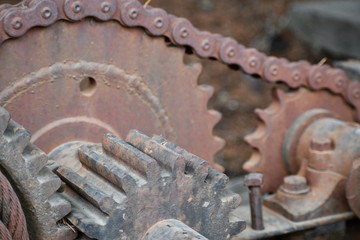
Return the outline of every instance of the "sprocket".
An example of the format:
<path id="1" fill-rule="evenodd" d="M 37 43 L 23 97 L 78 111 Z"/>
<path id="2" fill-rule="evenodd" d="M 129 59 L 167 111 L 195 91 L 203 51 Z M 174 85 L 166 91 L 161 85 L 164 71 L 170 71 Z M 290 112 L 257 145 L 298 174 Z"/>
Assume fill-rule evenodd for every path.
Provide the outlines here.
<path id="1" fill-rule="evenodd" d="M 73 233 L 69 227 L 59 221 L 70 212 L 71 208 L 70 204 L 61 198 L 56 192 L 61 185 L 61 181 L 47 166 L 48 158 L 46 154 L 30 143 L 30 136 L 29 132 L 16 122 L 10 119 L 9 113 L 4 109 L 0 107 L 0 166 L 12 184 L 20 200 L 26 219 L 28 227 L 30 239 L 34 240 L 65 239 L 73 239 L 77 236 Z"/>
<path id="2" fill-rule="evenodd" d="M 72 224 L 89 238 L 108 240 L 123 239 L 136 240 L 141 239 L 152 226 L 161 221 L 169 219 L 179 220 L 209 239 L 226 239 L 240 232 L 245 227 L 244 222 L 229 222 L 229 213 L 240 204 L 240 196 L 225 188 L 228 178 L 223 174 L 210 167 L 206 161 L 186 151 L 174 144 L 159 136 L 149 137 L 133 129 L 124 141 L 110 134 L 105 135 L 101 146 L 97 144 L 68 143 L 52 152 L 51 156 L 55 161 L 53 169 L 66 184 L 61 191 L 61 195 L 72 204 L 72 211 L 67 217 Z M 77 155 L 78 145 L 84 145 L 79 148 Z"/>
<path id="3" fill-rule="evenodd" d="M 35 15 L 41 18 L 43 28 L 26 29 L 27 22 L 22 23 L 21 32 L 16 37 L 2 43 L 0 47 L 0 60 L 3 70 L 0 77 L 0 105 L 10 111 L 13 118 L 33 133 L 31 141 L 47 153 L 57 146 L 70 141 L 78 141 L 97 142 L 97 137 L 109 132 L 120 137 L 124 137 L 130 129 L 136 128 L 148 134 L 161 134 L 188 150 L 210 162 L 214 166 L 214 154 L 223 147 L 225 141 L 212 135 L 214 125 L 220 120 L 221 116 L 217 111 L 208 110 L 207 104 L 214 91 L 210 86 L 198 85 L 197 81 L 202 69 L 201 64 L 184 63 L 185 48 L 177 48 L 160 38 L 148 35 L 143 29 L 126 27 L 118 21 L 111 21 L 106 17 L 86 18 L 80 14 L 84 18 L 67 19 L 78 22 L 60 21 L 54 22 L 55 16 L 60 17 L 64 8 L 66 17 L 70 14 L 67 10 L 71 1 L 45 1 L 25 1 L 22 6 L 14 6 L 1 12 L 3 18 L 12 18 L 14 14 L 21 14 L 24 18 L 36 21 Z M 91 9 L 98 5 L 100 1 L 86 1 L 81 7 Z M 107 4 L 120 5 L 125 1 L 104 1 L 100 7 Z M 51 14 L 47 20 L 43 18 L 51 9 Z M 114 14 L 115 7 L 111 8 L 107 14 Z M 55 4 L 63 4 L 67 6 L 57 8 Z M 13 28 L 11 22 L 5 28 Z"/>
<path id="4" fill-rule="evenodd" d="M 335 114 L 337 118 L 346 121 L 356 121 L 355 111 L 347 104 L 341 96 L 335 95 L 325 90 L 316 91 L 312 91 L 305 88 L 298 88 L 300 89 L 289 91 L 284 91 L 276 88 L 273 93 L 273 102 L 269 107 L 263 110 L 256 109 L 256 113 L 260 120 L 258 128 L 251 134 L 245 137 L 245 140 L 255 149 L 250 159 L 244 164 L 244 168 L 248 171 L 253 172 L 262 172 L 264 176 L 263 192 L 275 192 L 282 183 L 285 176 L 291 174 L 295 174 L 300 169 L 291 169 L 287 161 L 288 156 L 284 156 L 283 150 L 286 139 L 286 135 L 289 129 L 298 117 L 307 111 L 314 109 L 321 109 L 329 111 Z M 296 158 L 296 156 L 291 156 L 291 158 Z"/>

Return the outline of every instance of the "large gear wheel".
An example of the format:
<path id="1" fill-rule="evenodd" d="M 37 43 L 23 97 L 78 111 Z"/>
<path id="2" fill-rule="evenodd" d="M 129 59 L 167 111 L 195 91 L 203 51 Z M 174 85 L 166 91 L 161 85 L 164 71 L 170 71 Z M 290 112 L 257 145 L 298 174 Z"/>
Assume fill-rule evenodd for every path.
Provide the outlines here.
<path id="1" fill-rule="evenodd" d="M 255 149 L 250 159 L 244 164 L 244 168 L 248 171 L 253 172 L 262 172 L 264 175 L 264 183 L 262 188 L 264 192 L 275 192 L 282 183 L 285 176 L 291 174 L 295 174 L 299 169 L 294 169 L 288 163 L 283 150 L 286 139 L 286 135 L 289 129 L 292 125 L 304 112 L 315 109 L 322 109 L 333 113 L 335 117 L 341 120 L 351 122 L 356 120 L 355 112 L 344 100 L 341 96 L 335 95 L 325 90 L 317 91 L 312 91 L 305 88 L 299 88 L 299 89 L 287 92 L 276 88 L 273 95 L 273 102 L 269 107 L 263 110 L 256 109 L 256 113 L 260 120 L 258 128 L 251 134 L 245 137 L 245 140 Z M 290 157 L 295 159 L 295 156 Z"/>
<path id="2" fill-rule="evenodd" d="M 207 104 L 214 91 L 208 86 L 198 86 L 197 81 L 202 68 L 200 64 L 184 64 L 185 48 L 174 48 L 162 38 L 157 38 L 146 33 L 143 29 L 126 27 L 119 21 L 111 21 L 109 16 L 115 13 L 117 5 L 132 1 L 86 1 L 80 5 L 79 1 L 45 1 L 27 1 L 18 6 L 11 6 L 1 12 L 1 19 L 14 19 L 4 24 L 11 39 L 3 42 L 0 47 L 0 60 L 3 70 L 0 76 L 0 104 L 12 113 L 13 118 L 33 133 L 31 141 L 47 153 L 57 146 L 70 141 L 78 141 L 97 142 L 97 137 L 109 132 L 120 137 L 124 137 L 130 129 L 136 128 L 148 134 L 161 134 L 193 153 L 205 159 L 215 166 L 213 158 L 215 153 L 223 147 L 225 141 L 212 135 L 213 126 L 219 121 L 221 116 L 218 112 L 207 109 Z M 30 28 L 25 26 L 37 22 L 46 28 Z M 89 14 L 93 18 L 86 18 L 88 11 L 101 7 L 104 12 L 97 10 Z M 67 21 L 54 21 L 65 17 Z M 18 18 L 31 20 L 21 21 Z"/>
<path id="3" fill-rule="evenodd" d="M 0 107 L 0 167 L 10 181 L 20 200 L 26 218 L 29 234 L 31 240 L 68 239 L 75 239 L 75 234 L 70 228 L 63 224 L 60 220 L 70 212 L 71 208 L 70 204 L 61 198 L 56 192 L 61 185 L 61 181 L 46 165 L 48 161 L 46 154 L 30 143 L 30 136 L 29 132 L 16 122 L 10 119 L 9 113 L 4 109 Z"/>
<path id="4" fill-rule="evenodd" d="M 53 169 L 66 184 L 62 189 L 60 194 L 72 204 L 72 211 L 66 218 L 81 232 L 91 239 L 111 240 L 120 239 L 134 240 L 143 239 L 147 231 L 158 222 L 169 219 L 175 219 L 181 221 L 207 238 L 220 240 L 227 239 L 241 231 L 245 227 L 244 222 L 229 222 L 229 213 L 240 204 L 240 196 L 225 188 L 228 178 L 223 174 L 211 168 L 207 162 L 159 136 L 149 137 L 133 129 L 128 135 L 125 141 L 110 134 L 104 136 L 102 145 L 76 142 L 65 144 L 52 152 L 51 156 L 55 161 Z"/>

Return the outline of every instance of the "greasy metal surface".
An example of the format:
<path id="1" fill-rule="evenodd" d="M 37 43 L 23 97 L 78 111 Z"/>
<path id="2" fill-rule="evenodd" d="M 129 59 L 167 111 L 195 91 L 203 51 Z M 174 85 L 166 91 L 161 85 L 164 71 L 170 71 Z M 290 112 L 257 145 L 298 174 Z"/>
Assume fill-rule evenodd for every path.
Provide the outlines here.
<path id="1" fill-rule="evenodd" d="M 168 219 L 168 220 L 161 221 L 157 223 L 149 229 L 142 239 L 143 240 L 170 240 L 168 239 L 175 240 L 208 240 L 208 239 L 198 233 L 183 223 L 177 220 L 172 219 Z"/>
<path id="2" fill-rule="evenodd" d="M 251 213 L 251 225 L 254 230 L 263 230 L 264 228 L 262 210 L 262 201 L 261 186 L 263 183 L 263 174 L 259 173 L 251 173 L 245 176 L 244 184 L 249 188 L 249 201 Z"/>
<path id="3" fill-rule="evenodd" d="M 225 38 L 219 35 L 200 31 L 193 27 L 188 20 L 169 15 L 161 9 L 142 6 L 139 2 L 130 0 L 90 1 L 39 0 L 24 3 L 23 6 L 12 7 L 8 6 L 4 8 L 2 20 L 3 24 L 0 29 L 0 43 L 10 38 L 23 36 L 30 29 L 36 26 L 49 26 L 60 20 L 78 21 L 86 17 L 93 17 L 101 21 L 114 20 L 127 27 L 143 27 L 150 35 L 167 37 L 174 45 L 190 47 L 200 57 L 216 59 L 226 64 L 239 66 L 245 73 L 257 75 L 270 82 L 281 81 L 294 88 L 304 86 L 314 90 L 326 89 L 341 96 L 357 109 L 360 107 L 360 82 L 350 82 L 342 70 L 333 69 L 326 65 L 317 65 L 313 66 L 304 61 L 292 63 L 284 59 L 268 57 L 254 49 L 247 49 L 230 38 Z M 253 171 L 263 171 L 262 166 L 254 166 Z M 220 148 L 220 144 L 209 140 L 212 144 Z M 192 151 L 205 158 L 203 152 Z M 40 54 L 37 59 L 42 59 L 44 55 Z M 269 175 L 269 182 L 273 181 Z M 191 151 L 187 146 L 181 145 Z M 71 46 L 68 43 L 65 48 Z M 277 178 L 275 182 L 280 183 Z M 360 114 L 358 111 L 358 119 Z"/>
<path id="4" fill-rule="evenodd" d="M 253 230 L 251 227 L 251 218 L 250 214 L 249 207 L 245 205 L 242 205 L 233 212 L 232 214 L 241 218 L 245 220 L 247 224 L 247 228 L 239 234 L 231 238 L 231 240 L 236 240 L 259 239 L 271 237 L 275 237 L 274 239 L 280 238 L 279 236 L 298 231 L 305 230 L 313 229 L 315 227 L 338 222 L 353 218 L 355 214 L 351 212 L 346 212 L 330 216 L 324 217 L 298 222 L 294 222 L 279 214 L 266 207 L 263 208 L 265 230 Z"/>
<path id="5" fill-rule="evenodd" d="M 274 92 L 274 101 L 266 110 L 255 110 L 261 121 L 259 126 L 256 131 L 245 138 L 248 143 L 254 148 L 254 152 L 250 160 L 243 166 L 250 171 L 258 171 L 264 174 L 263 192 L 275 192 L 282 182 L 284 177 L 289 174 L 296 174 L 300 167 L 296 162 L 298 158 L 296 152 L 289 149 L 288 154 L 283 155 L 282 150 L 284 144 L 291 141 L 287 138 L 285 143 L 285 137 L 290 128 L 298 118 L 305 112 L 314 109 L 323 109 L 333 112 L 333 115 L 345 121 L 354 121 L 354 114 L 352 110 L 343 99 L 326 91 L 311 91 L 304 88 L 301 88 L 295 91 L 288 92 L 278 89 Z M 304 125 L 303 120 L 298 124 Z M 294 136 L 295 142 L 298 136 Z M 297 146 L 297 142 L 292 145 Z M 295 161 L 295 164 L 291 163 Z"/>
<path id="6" fill-rule="evenodd" d="M 7 179 L 0 170 L 0 210 L 1 214 L 0 219 L 0 240 L 29 240 L 29 236 L 28 234 L 26 220 L 18 198 L 11 185 Z"/>
<path id="7" fill-rule="evenodd" d="M 66 218 L 80 231 L 90 238 L 106 240 L 115 239 L 141 239 L 148 230 L 159 221 L 166 219 L 177 219 L 209 239 L 225 239 L 242 231 L 245 223 L 241 221 L 229 222 L 229 213 L 240 204 L 240 197 L 225 188 L 228 180 L 226 176 L 210 167 L 207 162 L 159 136 L 151 138 L 137 131 L 131 131 L 125 141 L 110 134 L 104 136 L 102 146 L 94 144 L 80 147 L 78 154 L 74 154 L 73 144 L 62 146 L 60 150 L 54 150 L 51 156 L 58 164 L 67 164 L 63 166 L 53 166 L 54 170 L 66 184 L 60 194 L 72 204 L 72 211 Z M 64 156 L 73 157 L 72 161 L 63 161 Z"/>
<path id="8" fill-rule="evenodd" d="M 59 221 L 70 212 L 70 204 L 63 200 L 56 192 L 61 184 L 60 179 L 49 170 L 46 166 L 48 159 L 44 153 L 36 147 L 30 143 L 30 135 L 22 126 L 11 120 L 8 112 L 4 109 L 0 107 L 0 166 L 13 186 L 19 198 L 26 218 L 29 235 L 31 240 L 68 239 L 73 239 L 76 237 L 69 227 Z"/>

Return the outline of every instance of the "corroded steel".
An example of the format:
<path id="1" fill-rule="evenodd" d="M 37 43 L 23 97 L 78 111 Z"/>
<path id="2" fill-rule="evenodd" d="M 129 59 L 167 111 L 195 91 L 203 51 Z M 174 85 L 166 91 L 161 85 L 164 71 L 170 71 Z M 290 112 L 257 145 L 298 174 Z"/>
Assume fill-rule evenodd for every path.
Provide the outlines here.
<path id="1" fill-rule="evenodd" d="M 15 22 L 20 24 L 22 29 L 29 23 L 41 23 L 43 15 L 50 16 L 46 23 L 55 21 L 55 16 L 66 15 L 71 22 L 58 21 L 47 28 L 39 28 L 28 31 L 19 38 L 4 42 L 0 49 L 0 62 L 6 71 L 2 72 L 0 79 L 0 104 L 12 113 L 12 117 L 33 133 L 31 141 L 47 153 L 65 142 L 76 141 L 99 142 L 98 137 L 109 132 L 123 138 L 131 128 L 136 128 L 148 134 L 161 134 L 216 166 L 213 159 L 214 155 L 224 144 L 223 140 L 213 136 L 212 129 L 222 116 L 218 112 L 207 109 L 208 100 L 213 94 L 213 88 L 205 85 L 198 85 L 197 81 L 202 68 L 200 64 L 184 63 L 184 49 L 176 48 L 165 42 L 163 38 L 156 38 L 149 36 L 141 29 L 129 28 L 106 16 L 118 16 L 121 9 L 116 7 L 118 2 L 103 1 L 66 2 L 64 7 L 57 1 L 31 2 L 30 6 L 5 10 L 4 15 L 22 12 L 23 24 L 17 17 Z M 74 7 L 82 9 L 78 15 L 71 10 Z M 93 14 L 99 19 L 84 18 Z M 110 11 L 103 15 L 101 8 Z M 74 23 L 74 19 L 83 20 Z M 40 20 L 35 16 L 40 13 Z"/>
<path id="2" fill-rule="evenodd" d="M 95 144 L 87 144 L 79 148 L 78 156 L 76 148 L 62 147 L 50 154 L 58 166 L 54 166 L 54 170 L 66 184 L 62 190 L 61 195 L 71 203 L 73 208 L 67 218 L 76 228 L 90 238 L 106 240 L 119 239 L 142 239 L 153 225 L 165 219 L 177 219 L 209 239 L 225 239 L 238 233 L 244 228 L 244 222 L 240 221 L 229 222 L 229 213 L 240 204 L 240 196 L 231 192 L 225 188 L 228 178 L 223 174 L 210 167 L 209 163 L 159 136 L 151 138 L 135 130 L 130 132 L 125 141 L 110 134 L 104 136 L 102 146 Z M 63 159 L 66 154 L 73 157 L 71 162 Z"/>
<path id="3" fill-rule="evenodd" d="M 251 173 L 247 175 L 246 174 L 244 182 L 245 184 L 249 189 L 249 198 L 251 214 L 251 220 L 252 228 L 255 230 L 263 230 L 264 228 L 262 209 L 262 201 L 261 186 L 263 183 L 263 174 L 259 173 Z"/>
<path id="4" fill-rule="evenodd" d="M 280 189 L 272 196 L 265 198 L 265 205 L 287 217 L 293 221 L 305 221 L 311 219 L 340 214 L 350 211 L 349 204 L 356 210 L 355 197 L 358 187 L 355 183 L 356 179 L 356 161 L 360 155 L 359 143 L 360 125 L 353 122 L 346 122 L 327 116 L 320 118 L 313 118 L 314 114 L 319 114 L 323 116 L 322 112 L 311 110 L 312 114 L 303 113 L 306 117 L 314 120 L 308 125 L 304 131 L 295 120 L 294 124 L 302 133 L 298 141 L 298 145 L 296 151 L 296 157 L 297 165 L 300 166 L 296 176 L 288 176 L 284 178 L 284 183 Z M 309 123 L 305 118 L 300 116 L 299 119 Z M 350 172 L 350 178 L 348 178 Z"/>
<path id="5" fill-rule="evenodd" d="M 28 240 L 29 238 L 25 217 L 18 198 L 11 185 L 7 179 L 0 170 L 0 210 L 1 214 L 0 219 L 0 239 L 5 240 Z"/>
<path id="6" fill-rule="evenodd" d="M 145 7 L 135 0 L 119 0 L 87 1 L 83 0 L 71 1 L 58 0 L 54 1 L 47 0 L 25 1 L 21 6 L 4 6 L 1 20 L 4 24 L 0 26 L 0 43 L 11 38 L 23 36 L 30 29 L 37 26 L 49 26 L 60 20 L 73 21 L 78 21 L 88 17 L 93 17 L 100 21 L 115 21 L 126 27 L 142 27 L 152 36 L 165 36 L 173 45 L 190 47 L 199 57 L 216 59 L 225 64 L 239 66 L 245 73 L 259 76 L 269 82 L 283 82 L 292 88 L 305 87 L 314 90 L 326 89 L 333 93 L 342 97 L 351 105 L 355 107 L 358 120 L 360 116 L 360 82 L 350 82 L 343 71 L 331 68 L 327 65 L 311 65 L 305 61 L 295 62 L 290 62 L 284 59 L 272 57 L 268 57 L 254 49 L 248 49 L 238 43 L 233 39 L 223 37 L 219 35 L 200 31 L 194 27 L 188 20 L 170 15 L 159 8 Z M 189 148 L 180 142 L 182 146 L 211 161 L 209 156 L 205 156 L 203 150 L 199 153 Z M 210 145 L 214 146 L 210 156 L 222 145 L 213 141 Z M 272 179 L 272 175 L 266 174 L 267 178 L 266 182 L 274 182 L 279 185 L 278 179 Z M 255 171 L 267 171 L 260 165 L 248 170 Z M 190 141 L 194 143 L 203 142 L 207 137 L 202 136 L 202 140 Z M 265 186 L 265 191 L 275 189 L 269 189 Z M 20 64 L 15 64 L 17 68 Z"/>
<path id="7" fill-rule="evenodd" d="M 46 166 L 48 159 L 46 155 L 40 150 L 29 142 L 30 138 L 30 134 L 20 125 L 10 119 L 9 113 L 4 109 L 0 107 L 0 166 L 7 174 L 9 180 L 17 193 L 23 208 L 27 223 L 30 239 L 48 240 L 49 239 L 73 239 L 76 237 L 69 227 L 59 221 L 71 211 L 70 204 L 63 200 L 56 192 L 61 184 L 60 179 Z"/>
<path id="8" fill-rule="evenodd" d="M 355 120 L 354 112 L 350 106 L 339 96 L 334 95 L 326 91 L 311 91 L 305 88 L 301 88 L 295 91 L 288 92 L 278 89 L 274 92 L 273 102 L 267 109 L 263 110 L 256 109 L 256 113 L 261 121 L 261 123 L 255 132 L 245 137 L 245 140 L 254 148 L 254 152 L 249 161 L 245 163 L 244 167 L 250 171 L 259 171 L 264 173 L 264 181 L 263 192 L 275 192 L 281 184 L 285 176 L 291 174 L 296 174 L 301 167 L 298 161 L 296 150 L 299 144 L 299 139 L 303 129 L 308 126 L 306 120 L 299 118 L 303 113 L 315 109 L 321 110 L 321 114 L 316 113 L 315 118 L 319 118 L 326 116 L 332 117 L 351 122 Z M 291 127 L 296 125 L 296 130 L 293 134 Z M 312 124 L 314 118 L 308 118 Z"/>
<path id="9" fill-rule="evenodd" d="M 158 223 L 151 227 L 145 235 L 141 240 L 170 240 L 168 239 L 177 240 L 208 240 L 208 238 L 206 238 L 195 231 L 183 223 L 177 220 L 171 219 L 167 220 L 166 220 L 158 222 Z"/>

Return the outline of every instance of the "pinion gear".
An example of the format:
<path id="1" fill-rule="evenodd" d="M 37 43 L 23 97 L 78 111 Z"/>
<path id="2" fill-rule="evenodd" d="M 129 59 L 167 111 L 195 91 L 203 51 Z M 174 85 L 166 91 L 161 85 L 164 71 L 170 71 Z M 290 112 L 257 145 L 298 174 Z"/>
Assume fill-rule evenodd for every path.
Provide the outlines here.
<path id="1" fill-rule="evenodd" d="M 56 192 L 61 185 L 61 181 L 46 165 L 48 161 L 47 155 L 29 142 L 31 137 L 28 131 L 11 119 L 9 113 L 4 109 L 0 107 L 0 164 L 18 195 L 25 215 L 31 240 L 67 239 L 73 239 L 76 237 L 69 227 L 63 225 L 60 221 L 64 216 L 70 212 L 71 208 L 70 204 L 61 198 Z"/>
<path id="2" fill-rule="evenodd" d="M 66 184 L 60 194 L 72 204 L 72 212 L 67 216 L 68 220 L 89 238 L 105 240 L 126 239 L 140 240 L 149 228 L 160 221 L 168 219 L 176 219 L 181 221 L 209 239 L 226 239 L 239 232 L 245 227 L 244 222 L 229 222 L 229 212 L 240 204 L 240 196 L 225 188 L 228 178 L 223 174 L 211 168 L 207 162 L 159 136 L 151 138 L 133 129 L 126 138 L 126 142 L 110 134 L 104 136 L 102 146 L 94 144 L 86 144 L 79 148 L 78 155 L 72 150 L 71 145 L 65 145 L 54 151 L 51 155 L 58 166 L 54 166 L 54 170 Z M 80 143 L 72 143 L 74 147 Z M 73 164 L 76 160 L 80 164 Z"/>

